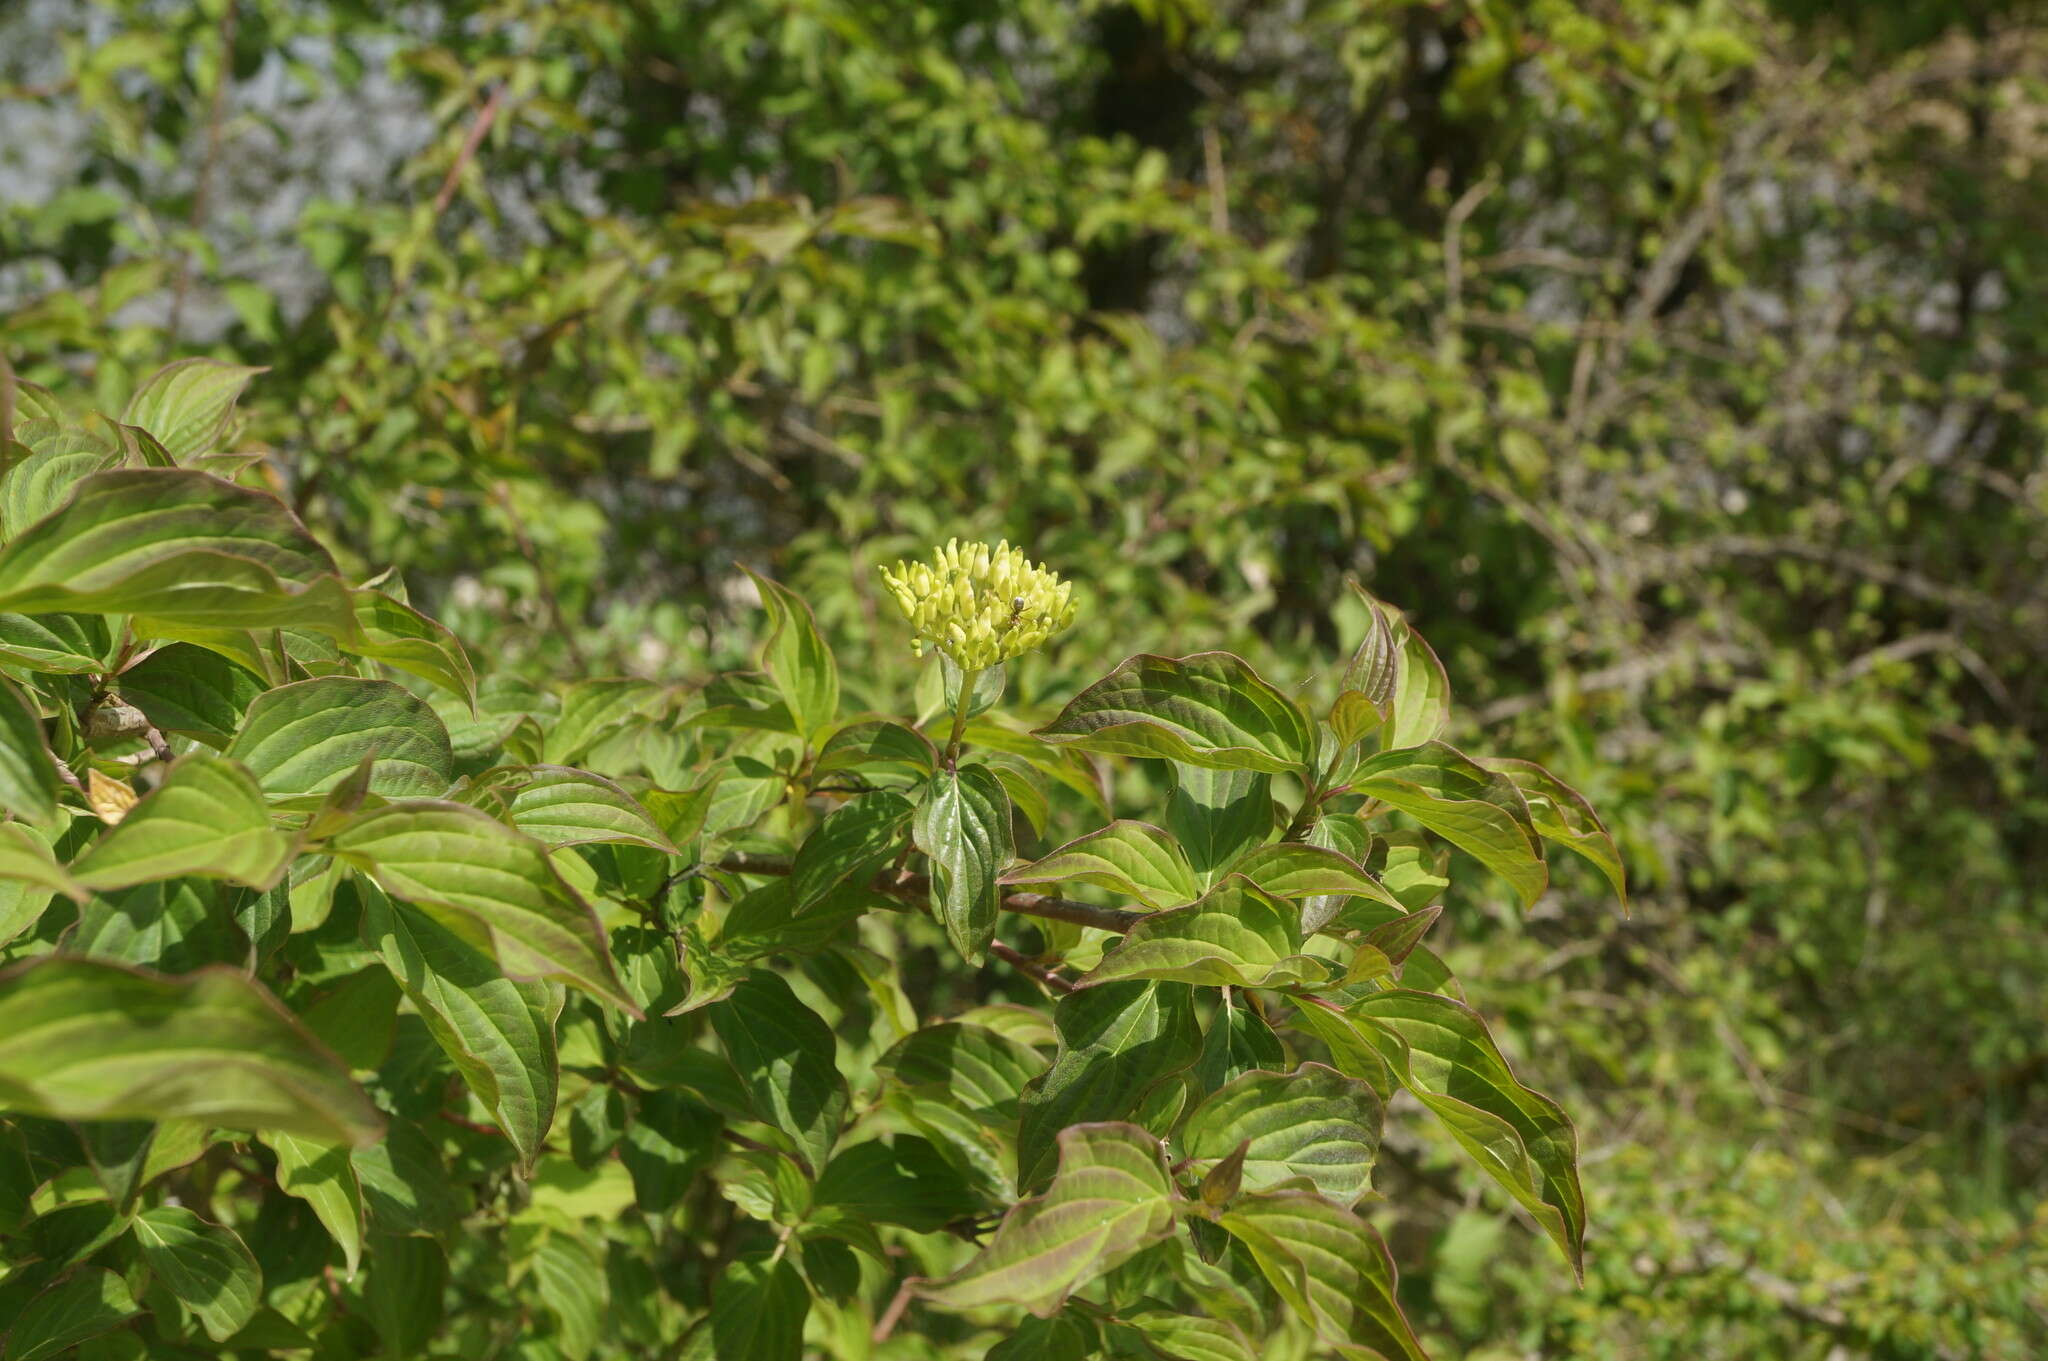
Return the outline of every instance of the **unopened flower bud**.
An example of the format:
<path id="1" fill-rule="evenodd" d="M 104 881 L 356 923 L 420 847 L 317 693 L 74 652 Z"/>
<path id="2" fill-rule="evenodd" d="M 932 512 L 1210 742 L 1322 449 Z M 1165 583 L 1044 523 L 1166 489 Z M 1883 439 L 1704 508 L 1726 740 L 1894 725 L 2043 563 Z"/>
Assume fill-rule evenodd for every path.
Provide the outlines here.
<path id="1" fill-rule="evenodd" d="M 931 643 L 965 670 L 982 670 L 1028 652 L 1071 623 L 1076 614 L 1071 584 L 1028 559 L 1005 541 L 992 548 L 984 543 L 961 544 L 956 538 L 933 552 L 932 562 L 904 563 L 880 569 L 882 580 L 914 629 L 913 651 L 921 657 L 925 643 Z"/>

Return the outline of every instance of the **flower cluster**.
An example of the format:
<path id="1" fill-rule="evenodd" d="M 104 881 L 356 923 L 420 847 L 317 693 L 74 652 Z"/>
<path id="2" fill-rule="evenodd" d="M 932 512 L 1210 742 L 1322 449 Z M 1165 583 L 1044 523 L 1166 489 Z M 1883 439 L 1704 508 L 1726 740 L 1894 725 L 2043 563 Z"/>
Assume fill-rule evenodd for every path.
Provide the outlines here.
<path id="1" fill-rule="evenodd" d="M 917 632 L 914 649 L 920 657 L 927 641 L 966 671 L 983 670 L 1029 651 L 1072 622 L 1076 612 L 1071 583 L 1062 583 L 1056 574 L 1032 562 L 1005 541 L 992 548 L 984 543 L 962 544 L 956 539 L 934 553 L 932 562 L 899 562 L 894 569 L 881 567 L 881 576 Z"/>

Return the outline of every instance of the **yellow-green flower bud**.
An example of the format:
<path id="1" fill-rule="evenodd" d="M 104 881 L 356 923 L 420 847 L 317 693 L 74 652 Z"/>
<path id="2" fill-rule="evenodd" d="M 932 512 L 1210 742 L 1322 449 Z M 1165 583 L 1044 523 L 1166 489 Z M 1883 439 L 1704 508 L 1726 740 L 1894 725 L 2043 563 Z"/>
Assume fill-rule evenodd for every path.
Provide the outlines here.
<path id="1" fill-rule="evenodd" d="M 914 629 L 913 651 L 920 656 L 928 642 L 966 671 L 982 670 L 1028 652 L 1071 623 L 1077 612 L 1070 583 L 1029 560 L 1005 541 L 992 548 L 984 543 L 961 544 L 957 539 L 936 550 L 930 564 L 902 562 L 879 570 L 885 585 Z"/>

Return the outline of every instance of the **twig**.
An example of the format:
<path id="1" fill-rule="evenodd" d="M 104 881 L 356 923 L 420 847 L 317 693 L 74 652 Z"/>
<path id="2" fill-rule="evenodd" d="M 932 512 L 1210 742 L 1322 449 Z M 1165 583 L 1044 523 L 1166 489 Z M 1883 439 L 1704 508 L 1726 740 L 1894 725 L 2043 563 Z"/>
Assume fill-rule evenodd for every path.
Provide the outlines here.
<path id="1" fill-rule="evenodd" d="M 1145 913 L 1106 907 L 1033 893 L 1012 893 L 1003 898 L 1001 906 L 1013 912 L 1122 934 L 1128 932 L 1145 919 Z"/>
<path id="2" fill-rule="evenodd" d="M 507 1137 L 501 1129 L 488 1125 L 473 1121 L 448 1111 L 443 1110 L 436 1112 L 440 1119 L 474 1133 L 499 1138 Z"/>
<path id="3" fill-rule="evenodd" d="M 1499 181 L 1489 175 L 1469 187 L 1452 206 L 1446 217 L 1442 240 L 1447 309 L 1453 318 L 1463 310 L 1463 253 L 1461 235 L 1465 223 L 1497 186 Z"/>
<path id="4" fill-rule="evenodd" d="M 915 1288 L 927 1278 L 912 1275 L 905 1277 L 890 1304 L 876 1323 L 871 1334 L 871 1342 L 877 1346 L 887 1341 L 909 1305 Z"/>
<path id="5" fill-rule="evenodd" d="M 452 200 L 461 175 L 473 158 L 498 116 L 504 99 L 504 84 L 495 85 L 473 122 L 434 200 L 433 213 L 437 219 Z"/>
<path id="6" fill-rule="evenodd" d="M 991 941 L 990 952 L 1053 991 L 1064 994 L 1077 991 L 1077 984 L 1045 966 L 1027 957 L 1012 947 L 1000 941 Z"/>
<path id="7" fill-rule="evenodd" d="M 1230 223 L 1224 167 L 1219 135 L 1212 124 L 1203 128 L 1203 144 L 1205 163 L 1205 177 L 1209 201 L 1211 228 L 1219 236 L 1230 234 Z"/>
<path id="8" fill-rule="evenodd" d="M 142 731 L 142 738 L 150 748 L 157 761 L 168 764 L 174 760 L 174 754 L 162 733 L 155 726 L 146 726 Z"/>

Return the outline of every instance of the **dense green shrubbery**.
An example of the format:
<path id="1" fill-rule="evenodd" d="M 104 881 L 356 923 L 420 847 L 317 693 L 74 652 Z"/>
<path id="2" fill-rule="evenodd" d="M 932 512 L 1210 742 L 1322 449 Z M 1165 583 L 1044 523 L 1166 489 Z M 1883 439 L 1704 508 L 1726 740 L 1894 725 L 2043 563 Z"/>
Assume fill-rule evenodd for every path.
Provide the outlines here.
<path id="1" fill-rule="evenodd" d="M 1255 1357 L 1279 1350 L 1421 1359 L 1367 1203 L 1388 1101 L 1410 1094 L 1580 1269 L 1586 1225 L 1574 1130 L 1557 1105 L 1519 1082 L 1427 937 L 1448 882 L 1443 839 L 1501 875 L 1526 907 L 1545 889 L 1544 840 L 1570 847 L 1623 886 L 1614 844 L 1579 796 L 1533 763 L 1472 760 L 1439 740 L 1450 716 L 1446 673 L 1405 619 L 1370 600 L 1364 640 L 1310 709 L 1228 653 L 1130 658 L 1029 732 L 1003 706 L 1006 665 L 1073 622 L 1072 590 L 1011 551 L 956 545 L 892 578 L 940 682 L 920 721 L 847 711 L 836 659 L 798 596 L 756 578 L 770 622 L 761 666 L 692 688 L 593 677 L 553 691 L 472 670 L 456 640 L 387 590 L 351 585 L 276 497 L 226 481 L 245 462 L 220 444 L 248 370 L 194 359 L 148 378 L 118 421 L 69 422 L 46 393 L 0 377 L 0 522 L 1 889 L 8 902 L 0 948 L 0 1342 L 7 1357 L 189 1354 L 644 1356 L 956 1355 L 1053 1356 Z M 1163 762 L 1171 782 L 1127 819 L 1096 753 Z"/>
<path id="2" fill-rule="evenodd" d="M 338 0 L 28 0 L 0 20 L 0 323 L 24 375 L 118 411 L 141 378 L 180 353 L 273 367 L 248 400 L 254 466 L 359 580 L 388 565 L 497 672 L 540 688 L 613 672 L 668 685 L 744 664 L 758 631 L 740 561 L 799 589 L 842 652 L 849 705 L 894 711 L 916 682 L 873 567 L 955 535 L 1024 541 L 1092 592 L 1063 647 L 1010 666 L 1010 701 L 1048 714 L 1136 642 L 1179 655 L 1225 646 L 1276 678 L 1322 671 L 1371 622 L 1347 575 L 1411 610 L 1460 681 L 1458 745 L 1528 753 L 1588 792 L 1634 870 L 1632 919 L 1591 910 L 1599 879 L 1568 861 L 1530 914 L 1462 875 L 1432 939 L 1453 968 L 1483 979 L 1497 1037 L 1585 1121 L 1598 1215 L 1585 1294 L 1570 1295 L 1394 1125 L 1378 1171 L 1411 1317 L 1474 1353 L 2009 1355 L 2047 1349 L 2048 1266 L 2034 1218 L 2048 1164 L 2048 1069 L 2042 1052 L 2044 524 L 2044 29 L 2014 4 L 1455 0 L 1426 6 L 1022 0 L 991 25 L 984 5 L 834 1 L 552 5 L 440 0 L 395 11 Z M 1807 1290 L 1787 1303 L 1739 1266 Z M 1813 1258 L 1775 1251 L 1789 1219 Z"/>

